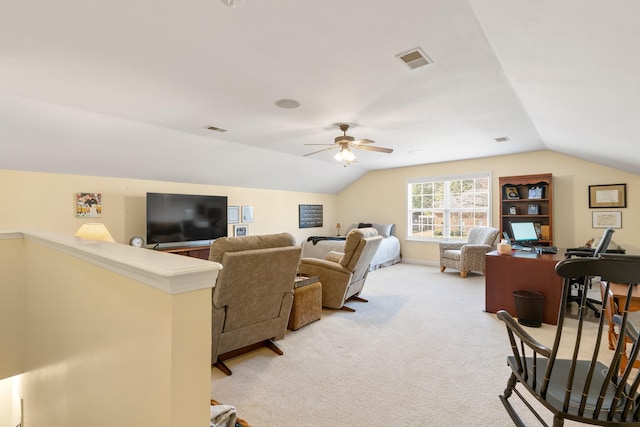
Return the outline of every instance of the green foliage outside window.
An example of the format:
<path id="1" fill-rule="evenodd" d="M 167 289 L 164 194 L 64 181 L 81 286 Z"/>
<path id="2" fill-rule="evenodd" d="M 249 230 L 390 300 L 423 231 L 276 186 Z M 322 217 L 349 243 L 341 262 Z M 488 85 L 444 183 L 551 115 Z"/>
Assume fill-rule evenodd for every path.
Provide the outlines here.
<path id="1" fill-rule="evenodd" d="M 488 220 L 490 216 L 490 176 L 486 174 L 481 176 L 468 177 L 438 178 L 419 180 L 414 180 L 409 183 L 409 237 L 418 239 L 433 240 L 444 240 L 449 239 L 466 240 L 469 230 L 476 226 L 488 225 Z"/>

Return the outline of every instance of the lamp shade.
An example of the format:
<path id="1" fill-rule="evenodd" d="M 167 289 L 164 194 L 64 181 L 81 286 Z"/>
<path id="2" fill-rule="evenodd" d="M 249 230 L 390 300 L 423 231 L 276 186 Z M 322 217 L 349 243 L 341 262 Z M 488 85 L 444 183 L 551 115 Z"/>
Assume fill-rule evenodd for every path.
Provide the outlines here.
<path id="1" fill-rule="evenodd" d="M 100 223 L 85 223 L 76 231 L 75 236 L 91 240 L 98 240 L 102 241 L 115 242 L 115 241 L 109 232 L 104 224 Z"/>

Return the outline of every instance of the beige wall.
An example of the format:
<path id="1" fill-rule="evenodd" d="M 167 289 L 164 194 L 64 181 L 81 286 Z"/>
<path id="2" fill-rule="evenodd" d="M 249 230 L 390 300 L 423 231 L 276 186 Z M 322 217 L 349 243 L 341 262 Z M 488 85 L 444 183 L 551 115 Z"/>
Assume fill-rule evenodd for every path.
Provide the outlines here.
<path id="1" fill-rule="evenodd" d="M 209 419 L 211 320 L 211 288 L 171 295 L 35 242 L 21 239 L 0 239 L 0 282 L 3 290 L 17 276 L 21 291 L 0 300 L 2 312 L 15 306 L 20 313 L 14 319 L 15 327 L 3 336 L 0 356 L 10 369 L 2 369 L 10 374 L 21 372 L 19 390 L 24 403 L 25 426 L 160 426 L 207 425 Z M 8 398 L 12 388 L 4 381 L 0 390 L 0 397 Z M 12 254 L 22 254 L 23 261 L 16 259 Z"/>
<path id="2" fill-rule="evenodd" d="M 384 170 L 369 173 L 338 195 L 337 218 L 343 225 L 363 221 L 396 224 L 396 235 L 401 239 L 403 259 L 432 263 L 438 261 L 438 248 L 436 243 L 406 241 L 407 229 L 406 188 L 408 179 L 422 177 L 459 174 L 486 171 L 492 173 L 493 189 L 492 193 L 493 225 L 499 228 L 499 192 L 498 177 L 503 176 L 552 173 L 554 177 L 554 245 L 560 247 L 578 246 L 595 236 L 601 236 L 603 229 L 592 229 L 592 210 L 588 206 L 588 185 L 627 183 L 627 208 L 622 209 L 622 229 L 617 229 L 613 239 L 630 253 L 640 254 L 640 208 L 638 192 L 640 188 L 640 177 L 635 175 L 587 162 L 568 156 L 546 151 L 531 153 Z"/>
<path id="3" fill-rule="evenodd" d="M 254 222 L 247 225 L 250 235 L 288 231 L 293 234 L 299 242 L 311 235 L 331 235 L 335 233 L 336 203 L 337 196 L 333 195 L 255 189 L 141 180 L 0 170 L 0 230 L 25 229 L 73 234 L 83 222 L 103 222 L 118 243 L 128 243 L 130 238 L 135 235 L 146 236 L 146 192 L 160 192 L 217 195 L 227 196 L 229 205 L 250 205 L 254 207 Z M 75 195 L 79 192 L 101 192 L 103 199 L 103 213 L 101 218 L 75 218 Z M 324 208 L 324 228 L 298 229 L 298 204 L 321 204 Z M 233 234 L 233 228 L 229 225 L 229 235 Z"/>
<path id="4" fill-rule="evenodd" d="M 9 377 L 23 372 L 24 347 L 25 343 L 25 320 L 26 276 L 25 249 L 23 239 L 0 240 L 0 336 L 2 340 L 0 344 L 0 379 Z"/>

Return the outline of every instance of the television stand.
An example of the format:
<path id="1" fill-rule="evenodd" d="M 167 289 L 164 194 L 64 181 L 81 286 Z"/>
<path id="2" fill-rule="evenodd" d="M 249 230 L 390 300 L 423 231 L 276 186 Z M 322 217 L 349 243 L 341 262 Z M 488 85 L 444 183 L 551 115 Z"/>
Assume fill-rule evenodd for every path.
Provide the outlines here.
<path id="1" fill-rule="evenodd" d="M 210 245 L 204 246 L 193 246 L 179 247 L 159 248 L 155 250 L 170 253 L 202 259 L 209 260 Z"/>

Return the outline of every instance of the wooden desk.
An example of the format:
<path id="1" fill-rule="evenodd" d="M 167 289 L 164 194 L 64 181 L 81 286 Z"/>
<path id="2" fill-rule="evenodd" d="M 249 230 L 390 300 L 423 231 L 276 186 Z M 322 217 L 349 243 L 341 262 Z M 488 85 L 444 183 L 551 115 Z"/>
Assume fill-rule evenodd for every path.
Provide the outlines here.
<path id="1" fill-rule="evenodd" d="M 606 309 L 613 311 L 612 315 L 607 312 L 606 316 L 609 326 L 608 334 L 609 348 L 613 350 L 617 341 L 617 336 L 612 318 L 614 314 L 622 315 L 627 299 L 629 285 L 616 283 L 611 283 L 609 289 L 609 302 L 607 305 Z M 629 311 L 636 311 L 640 310 L 640 286 L 636 285 L 633 290 L 629 307 Z M 602 291 L 603 293 L 607 282 L 601 282 Z M 613 297 L 615 299 L 616 303 L 611 303 Z"/>
<path id="2" fill-rule="evenodd" d="M 486 293 L 485 310 L 494 313 L 501 309 L 505 310 L 515 317 L 516 315 L 513 291 L 533 291 L 544 294 L 543 322 L 549 324 L 557 324 L 563 281 L 555 272 L 555 265 L 564 258 L 564 250 L 558 250 L 558 254 L 541 254 L 515 251 L 507 255 L 501 255 L 496 251 L 486 253 L 485 281 Z"/>

